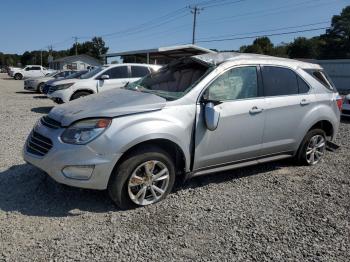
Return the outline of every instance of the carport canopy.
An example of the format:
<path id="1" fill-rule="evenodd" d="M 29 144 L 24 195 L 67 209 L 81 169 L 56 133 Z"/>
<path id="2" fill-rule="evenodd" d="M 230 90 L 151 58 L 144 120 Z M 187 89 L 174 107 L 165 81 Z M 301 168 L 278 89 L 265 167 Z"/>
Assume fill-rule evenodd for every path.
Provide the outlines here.
<path id="1" fill-rule="evenodd" d="M 165 47 L 162 47 L 151 49 L 140 50 L 111 53 L 101 56 L 104 57 L 107 64 L 107 59 L 113 57 L 121 57 L 124 62 L 131 62 L 143 61 L 148 64 L 164 64 L 168 63 L 172 60 L 184 57 L 188 57 L 190 56 L 211 53 L 216 53 L 215 51 L 205 48 L 190 44 L 186 45 L 181 45 Z"/>

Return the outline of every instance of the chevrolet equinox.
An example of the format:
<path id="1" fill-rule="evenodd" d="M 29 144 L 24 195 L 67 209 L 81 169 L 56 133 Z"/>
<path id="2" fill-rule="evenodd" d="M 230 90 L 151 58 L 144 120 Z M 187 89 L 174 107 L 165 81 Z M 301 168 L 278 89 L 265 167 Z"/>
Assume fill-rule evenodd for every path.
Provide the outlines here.
<path id="1" fill-rule="evenodd" d="M 171 191 L 176 179 L 192 177 L 285 158 L 294 158 L 298 164 L 313 165 L 319 163 L 324 155 L 327 141 L 332 141 L 338 129 L 340 118 L 341 99 L 330 79 L 319 65 L 299 61 L 260 55 L 232 53 L 216 53 L 179 59 L 139 80 L 124 87 L 85 97 L 54 108 L 39 120 L 28 137 L 23 150 L 25 160 L 45 171 L 57 182 L 76 187 L 102 190 L 107 189 L 112 200 L 123 209 L 152 204 L 164 199 Z"/>

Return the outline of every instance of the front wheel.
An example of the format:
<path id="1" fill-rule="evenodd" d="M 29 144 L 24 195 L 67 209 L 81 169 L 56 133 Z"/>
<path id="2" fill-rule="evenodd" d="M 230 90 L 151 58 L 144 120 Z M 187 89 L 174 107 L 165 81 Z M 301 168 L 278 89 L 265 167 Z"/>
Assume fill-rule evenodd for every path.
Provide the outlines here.
<path id="1" fill-rule="evenodd" d="M 21 80 L 23 77 L 21 74 L 17 73 L 16 73 L 14 77 L 15 80 Z"/>
<path id="2" fill-rule="evenodd" d="M 310 130 L 304 138 L 301 144 L 297 154 L 296 159 L 299 164 L 308 165 L 314 165 L 320 162 L 324 155 L 326 150 L 326 135 L 324 131 L 320 129 L 312 129 L 314 130 Z"/>
<path id="3" fill-rule="evenodd" d="M 45 83 L 41 83 L 38 85 L 37 92 L 39 93 L 43 93 L 43 90 Z"/>
<path id="4" fill-rule="evenodd" d="M 175 179 L 175 169 L 172 158 L 164 151 L 157 147 L 149 147 L 147 148 L 141 148 L 131 153 L 118 167 L 113 173 L 108 187 L 108 191 L 111 198 L 119 208 L 126 209 L 153 204 L 162 200 L 170 193 L 173 187 Z"/>

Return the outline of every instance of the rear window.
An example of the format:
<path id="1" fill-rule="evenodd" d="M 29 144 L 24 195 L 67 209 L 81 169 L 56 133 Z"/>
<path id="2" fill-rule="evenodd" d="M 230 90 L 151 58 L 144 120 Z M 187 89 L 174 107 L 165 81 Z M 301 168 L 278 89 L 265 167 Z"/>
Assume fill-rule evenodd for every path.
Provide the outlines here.
<path id="1" fill-rule="evenodd" d="M 149 74 L 150 72 L 148 68 L 143 66 L 131 66 L 131 75 L 132 73 L 131 77 L 134 78 L 143 77 Z"/>
<path id="2" fill-rule="evenodd" d="M 326 73 L 325 71 L 321 70 L 310 69 L 306 69 L 305 71 L 315 78 L 315 79 L 328 89 L 332 91 L 336 91 L 336 89 L 334 85 L 329 77 Z"/>
<path id="3" fill-rule="evenodd" d="M 265 96 L 276 96 L 289 95 L 298 94 L 299 92 L 298 80 L 296 74 L 292 70 L 285 68 L 270 66 L 263 66 L 262 70 L 264 89 Z"/>

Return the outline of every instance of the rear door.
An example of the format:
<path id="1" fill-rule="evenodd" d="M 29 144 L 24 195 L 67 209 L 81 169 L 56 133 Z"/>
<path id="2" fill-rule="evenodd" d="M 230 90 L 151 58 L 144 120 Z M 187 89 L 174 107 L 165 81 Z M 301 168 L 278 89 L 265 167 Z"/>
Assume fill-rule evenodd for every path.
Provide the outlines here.
<path id="1" fill-rule="evenodd" d="M 44 76 L 44 73 L 41 67 L 39 66 L 32 66 L 30 71 L 29 72 L 30 76 L 33 77 L 39 77 Z"/>
<path id="2" fill-rule="evenodd" d="M 300 127 L 303 118 L 311 107 L 315 100 L 314 95 L 309 92 L 310 89 L 308 85 L 299 75 L 289 68 L 272 66 L 262 66 L 262 76 L 264 88 L 264 92 L 266 103 L 266 118 L 262 149 L 262 155 L 268 155 L 278 153 L 295 151 L 298 146 L 298 128 Z"/>
<path id="3" fill-rule="evenodd" d="M 98 92 L 101 92 L 115 88 L 119 88 L 124 86 L 128 83 L 130 74 L 129 69 L 127 65 L 122 65 L 124 66 L 119 66 L 111 68 L 106 71 L 100 75 L 108 75 L 110 79 L 101 80 L 97 80 L 98 82 Z"/>
<path id="4" fill-rule="evenodd" d="M 206 90 L 205 95 L 208 100 L 217 101 L 216 109 L 220 111 L 220 117 L 217 129 L 213 131 L 208 130 L 205 124 L 204 113 L 204 104 L 198 105 L 198 110 L 195 140 L 195 153 L 194 170 L 198 170 L 216 166 L 228 164 L 243 160 L 260 157 L 265 118 L 265 103 L 264 99 L 261 95 L 260 86 L 259 67 L 253 66 L 236 67 L 225 72 L 212 82 Z"/>

